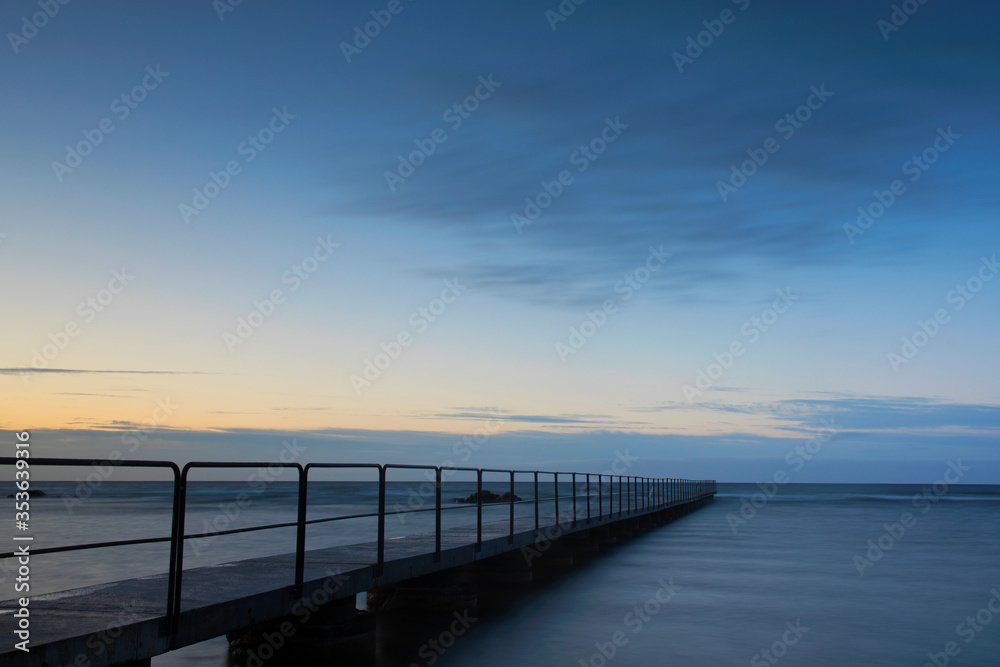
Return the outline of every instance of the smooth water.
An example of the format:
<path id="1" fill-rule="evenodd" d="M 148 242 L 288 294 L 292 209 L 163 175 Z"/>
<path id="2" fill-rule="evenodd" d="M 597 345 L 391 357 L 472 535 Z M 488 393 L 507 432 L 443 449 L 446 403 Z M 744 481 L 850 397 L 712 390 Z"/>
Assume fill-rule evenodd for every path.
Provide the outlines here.
<path id="1" fill-rule="evenodd" d="M 720 485 L 715 502 L 689 515 L 634 539 L 546 584 L 524 593 L 502 614 L 479 620 L 443 654 L 435 653 L 435 665 L 493 667 L 512 665 L 814 665 L 1000 665 L 1000 486 L 953 486 L 941 497 L 917 485 L 785 485 L 768 499 L 756 485 Z M 145 483 L 107 483 L 86 501 L 71 506 L 57 497 L 66 489 L 51 483 L 53 496 L 33 503 L 33 529 L 39 546 L 169 534 L 170 486 Z M 166 544 L 36 557 L 32 562 L 33 594 L 162 572 L 166 563 Z M 187 568 L 289 551 L 293 528 L 220 538 L 198 550 L 187 546 Z M 378 507 L 372 483 L 335 483 L 310 492 L 310 517 L 366 513 Z M 201 531 L 224 515 L 242 485 L 216 482 L 192 488 L 186 531 Z M 295 520 L 294 486 L 275 484 L 232 518 L 228 527 Z M 322 525 L 311 532 L 310 548 L 375 539 L 371 518 Z M 226 641 L 220 638 L 153 659 L 156 666 L 226 665 Z M 390 536 L 422 531 L 434 526 L 432 512 L 387 521 Z M 433 503 L 433 496 L 413 498 L 420 485 L 400 483 L 390 488 L 388 506 Z M 473 522 L 475 510 L 446 511 L 446 526 Z M 384 657 L 380 664 L 429 664 L 415 653 L 404 659 Z M 472 485 L 446 486 L 446 499 L 467 494 Z M 517 493 L 527 499 L 531 491 L 519 483 Z M 6 572 L 0 572 L 0 586 L 11 586 Z M 531 504 L 519 506 L 519 513 L 533 512 Z"/>

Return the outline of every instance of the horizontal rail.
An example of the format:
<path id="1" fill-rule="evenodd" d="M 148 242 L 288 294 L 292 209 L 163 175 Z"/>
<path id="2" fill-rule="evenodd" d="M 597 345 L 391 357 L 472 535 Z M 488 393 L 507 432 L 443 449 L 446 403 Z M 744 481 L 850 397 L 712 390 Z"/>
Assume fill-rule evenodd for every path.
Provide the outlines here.
<path id="1" fill-rule="evenodd" d="M 13 465 L 22 470 L 36 465 L 73 467 L 100 466 L 167 469 L 172 475 L 171 531 L 169 536 L 163 536 L 52 547 L 31 552 L 38 555 L 166 542 L 170 544 L 166 613 L 172 647 L 175 642 L 181 601 L 185 541 L 285 528 L 296 528 L 294 592 L 302 595 L 307 526 L 356 519 L 374 518 L 378 519 L 376 575 L 382 576 L 385 560 L 386 516 L 426 512 L 435 512 L 435 560 L 441 557 L 442 513 L 448 510 L 477 510 L 476 552 L 483 548 L 483 508 L 509 508 L 508 542 L 514 543 L 515 505 L 533 506 L 535 532 L 540 530 L 540 506 L 547 503 L 553 503 L 555 527 L 564 518 L 576 525 L 582 520 L 588 523 L 597 517 L 629 516 L 703 498 L 716 492 L 715 481 L 533 470 L 513 470 L 408 464 L 338 463 L 232 462 L 191 462 L 181 467 L 170 461 L 112 460 L 0 457 L 0 465 Z M 189 473 L 196 469 L 231 469 L 260 467 L 293 469 L 297 474 L 297 515 L 294 521 L 188 534 L 185 529 Z M 373 470 L 379 479 L 365 482 L 378 485 L 378 511 L 308 519 L 309 472 L 322 469 L 341 470 Z M 432 485 L 434 502 L 432 507 L 386 509 L 387 485 L 414 481 L 388 482 L 388 473 L 398 470 L 421 470 L 427 473 L 423 483 Z M 443 475 L 458 472 L 475 474 L 476 502 L 442 505 Z M 506 501 L 483 502 L 484 484 L 505 486 L 509 496 Z M 514 500 L 518 485 L 532 487 L 529 499 Z M 573 505 L 562 518 L 559 509 L 559 501 L 570 501 Z M 484 480 L 484 475 L 504 475 L 506 479 Z M 517 475 L 530 475 L 531 480 L 517 482 Z M 15 557 L 15 552 L 0 554 L 0 558 Z M 471 484 L 455 480 L 450 484 Z M 582 518 L 579 512 L 583 507 L 586 513 Z"/>

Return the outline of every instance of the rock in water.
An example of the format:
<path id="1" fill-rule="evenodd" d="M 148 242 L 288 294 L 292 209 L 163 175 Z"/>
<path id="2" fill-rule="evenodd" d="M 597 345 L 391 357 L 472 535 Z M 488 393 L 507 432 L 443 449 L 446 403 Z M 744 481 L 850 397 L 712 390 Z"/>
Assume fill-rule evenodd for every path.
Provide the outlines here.
<path id="1" fill-rule="evenodd" d="M 488 490 L 482 490 L 482 503 L 511 503 L 512 494 L 509 491 L 499 495 Z M 453 499 L 453 503 L 468 504 L 477 504 L 479 497 L 477 492 L 474 492 L 466 498 Z M 514 503 L 522 500 L 519 496 L 513 495 Z"/>
<path id="2" fill-rule="evenodd" d="M 44 491 L 36 489 L 32 489 L 27 492 L 30 497 L 44 497 L 48 495 Z M 12 493 L 7 496 L 7 498 L 14 498 L 16 497 L 14 493 Z"/>

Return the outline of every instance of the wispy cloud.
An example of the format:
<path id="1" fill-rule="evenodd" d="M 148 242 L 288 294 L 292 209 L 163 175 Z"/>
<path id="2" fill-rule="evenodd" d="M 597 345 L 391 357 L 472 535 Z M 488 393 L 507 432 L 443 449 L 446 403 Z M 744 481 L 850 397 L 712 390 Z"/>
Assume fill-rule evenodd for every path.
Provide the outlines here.
<path id="1" fill-rule="evenodd" d="M 651 412 L 680 410 L 765 416 L 788 424 L 780 428 L 797 431 L 813 429 L 823 417 L 832 417 L 855 431 L 908 431 L 922 429 L 955 429 L 1000 430 L 1000 405 L 959 403 L 924 397 L 845 396 L 817 399 L 807 398 L 745 403 L 711 402 L 707 401 L 689 405 L 680 401 L 632 408 L 635 412 Z"/>
<path id="2" fill-rule="evenodd" d="M 639 424 L 640 422 L 624 421 L 617 417 L 611 415 L 593 414 L 561 414 L 549 415 L 517 414 L 504 410 L 491 410 L 487 408 L 455 408 L 451 410 L 435 413 L 431 413 L 416 415 L 420 419 L 473 420 L 477 421 L 499 419 L 509 422 L 561 425 L 600 425 L 608 427 L 623 427 Z"/>
<path id="3" fill-rule="evenodd" d="M 73 369 L 43 368 L 41 369 L 24 367 L 26 368 L 0 368 L 0 375 L 48 374 L 129 374 L 152 375 L 210 375 L 215 373 L 210 373 L 195 371 L 173 371 L 139 370 Z"/>

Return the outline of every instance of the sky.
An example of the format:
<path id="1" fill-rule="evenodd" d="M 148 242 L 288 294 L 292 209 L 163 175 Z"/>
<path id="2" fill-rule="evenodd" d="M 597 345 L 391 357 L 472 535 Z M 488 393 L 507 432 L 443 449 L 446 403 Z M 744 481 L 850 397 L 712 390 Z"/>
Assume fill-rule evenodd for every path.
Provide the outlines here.
<path id="1" fill-rule="evenodd" d="M 11 0 L 0 7 L 3 144 L 0 154 L 0 271 L 4 324 L 0 332 L 0 429 L 32 432 L 33 455 L 173 460 L 275 460 L 293 441 L 301 461 L 358 461 L 603 472 L 617 462 L 632 474 L 759 482 L 787 470 L 794 482 L 933 482 L 958 458 L 970 466 L 964 482 L 1000 483 L 1000 399 L 996 337 L 1000 301 L 996 118 L 1000 57 L 995 37 L 1000 9 L 977 2 L 649 2 L 267 1 L 55 2 Z"/>

